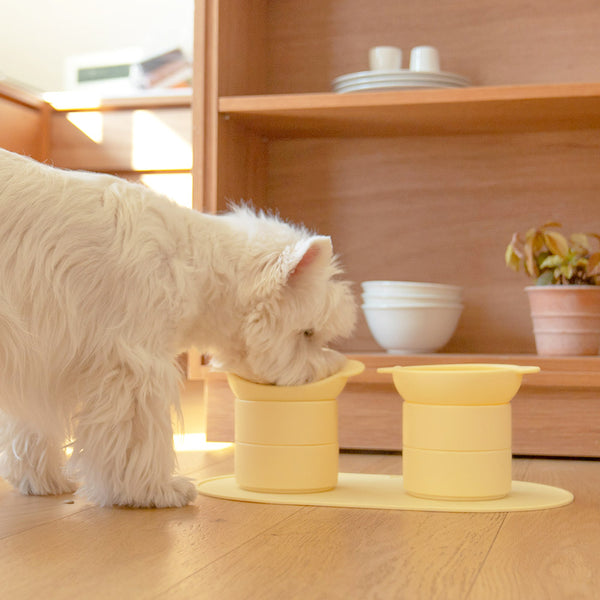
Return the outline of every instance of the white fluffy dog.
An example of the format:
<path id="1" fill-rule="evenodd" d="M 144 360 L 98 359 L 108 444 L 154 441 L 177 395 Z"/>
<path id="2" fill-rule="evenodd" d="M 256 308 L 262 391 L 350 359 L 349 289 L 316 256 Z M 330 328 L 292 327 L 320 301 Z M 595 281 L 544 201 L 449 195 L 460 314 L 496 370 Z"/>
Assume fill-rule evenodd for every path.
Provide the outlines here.
<path id="1" fill-rule="evenodd" d="M 206 215 L 179 206 L 147 188 L 106 175 L 59 170 L 0 149 L 0 473 L 24 494 L 58 494 L 72 491 L 79 480 L 82 493 L 97 504 L 145 507 L 182 506 L 195 498 L 193 482 L 174 475 L 176 464 L 172 435 L 171 406 L 177 406 L 181 376 L 176 360 L 177 353 L 193 345 L 214 357 L 222 367 L 256 381 L 277 384 L 298 384 L 327 376 L 341 367 L 345 358 L 324 346 L 335 337 L 349 335 L 354 325 L 355 307 L 348 283 L 341 281 L 329 238 L 311 235 L 305 230 L 244 208 L 219 216 Z M 65 440 L 72 440 L 72 456 L 65 470 Z"/>

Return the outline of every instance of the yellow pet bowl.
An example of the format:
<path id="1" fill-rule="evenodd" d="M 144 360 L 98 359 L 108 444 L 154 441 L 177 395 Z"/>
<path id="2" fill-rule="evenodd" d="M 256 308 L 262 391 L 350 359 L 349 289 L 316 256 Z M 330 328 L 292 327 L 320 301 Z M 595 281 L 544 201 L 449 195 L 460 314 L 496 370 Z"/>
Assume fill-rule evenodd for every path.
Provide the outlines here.
<path id="1" fill-rule="evenodd" d="M 488 405 L 509 403 L 519 389 L 524 374 L 537 373 L 540 369 L 535 366 L 522 366 L 498 364 L 441 364 L 404 367 L 397 366 L 377 369 L 381 373 L 391 373 L 396 388 L 405 401 L 410 402 L 430 404 L 470 405 Z"/>
<path id="2" fill-rule="evenodd" d="M 383 368 L 379 372 L 392 374 L 396 389 L 405 401 L 403 405 L 403 478 L 405 491 L 413 496 L 444 500 L 488 500 L 505 497 L 511 490 L 511 409 L 510 402 L 519 389 L 524 374 L 538 372 L 540 368 L 492 364 L 452 364 Z"/>
<path id="3" fill-rule="evenodd" d="M 405 491 L 410 495 L 422 498 L 451 501 L 472 501 L 493 500 L 503 498 L 509 494 L 512 483 L 511 468 L 512 458 L 510 449 L 480 452 L 451 452 L 412 448 L 404 446 L 403 451 L 403 478 Z"/>
<path id="4" fill-rule="evenodd" d="M 228 374 L 228 382 L 235 396 L 235 474 L 237 485 L 242 489 L 258 492 L 283 493 L 302 493 L 319 492 L 333 489 L 337 484 L 339 451 L 337 397 L 345 386 L 348 378 L 362 372 L 365 367 L 360 361 L 349 360 L 343 369 L 328 378 L 308 384 L 295 386 L 278 386 L 259 384 L 245 380 L 233 374 Z"/>

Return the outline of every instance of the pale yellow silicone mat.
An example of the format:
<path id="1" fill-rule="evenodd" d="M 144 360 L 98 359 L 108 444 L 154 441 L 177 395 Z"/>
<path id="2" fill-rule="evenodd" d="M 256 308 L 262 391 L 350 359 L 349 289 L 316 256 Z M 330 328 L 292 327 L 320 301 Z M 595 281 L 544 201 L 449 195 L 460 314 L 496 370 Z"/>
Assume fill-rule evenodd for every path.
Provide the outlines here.
<path id="1" fill-rule="evenodd" d="M 517 481 L 512 481 L 512 492 L 504 499 L 481 501 L 445 501 L 422 499 L 410 496 L 404 492 L 401 475 L 339 473 L 338 487 L 331 491 L 307 494 L 280 494 L 251 492 L 243 490 L 237 486 L 234 475 L 213 478 L 200 482 L 197 487 L 201 494 L 225 499 L 249 502 L 317 506 L 426 511 L 465 512 L 504 512 L 537 510 L 554 508 L 566 505 L 573 501 L 573 495 L 566 490 L 541 484 Z"/>

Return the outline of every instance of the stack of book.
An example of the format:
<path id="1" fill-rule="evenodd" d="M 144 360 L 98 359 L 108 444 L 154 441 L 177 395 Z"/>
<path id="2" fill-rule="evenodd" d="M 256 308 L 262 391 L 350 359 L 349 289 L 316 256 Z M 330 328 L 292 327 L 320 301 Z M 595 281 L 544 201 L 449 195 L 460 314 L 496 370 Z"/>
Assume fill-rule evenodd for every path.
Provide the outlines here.
<path id="1" fill-rule="evenodd" d="M 130 73 L 130 77 L 135 87 L 143 89 L 158 88 L 171 88 L 190 87 L 192 78 L 192 64 L 185 56 L 181 49 L 177 48 L 144 60 L 131 66 Z"/>

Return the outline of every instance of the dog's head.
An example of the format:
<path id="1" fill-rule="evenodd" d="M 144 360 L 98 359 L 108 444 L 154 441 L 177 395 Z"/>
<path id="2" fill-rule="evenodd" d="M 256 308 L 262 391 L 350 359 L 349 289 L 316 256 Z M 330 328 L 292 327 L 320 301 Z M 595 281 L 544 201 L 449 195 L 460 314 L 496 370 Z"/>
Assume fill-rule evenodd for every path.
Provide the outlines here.
<path id="1" fill-rule="evenodd" d="M 235 213 L 238 218 L 246 221 L 250 228 L 249 242 L 241 261 L 238 294 L 238 308 L 243 316 L 236 342 L 239 352 L 234 356 L 219 357 L 224 367 L 250 380 L 281 385 L 298 385 L 323 378 L 339 370 L 346 361 L 344 356 L 327 347 L 333 340 L 350 336 L 356 322 L 356 305 L 349 283 L 340 279 L 341 270 L 334 255 L 330 238 L 311 234 L 302 228 L 290 225 L 270 216 L 258 215 L 242 210 Z"/>

